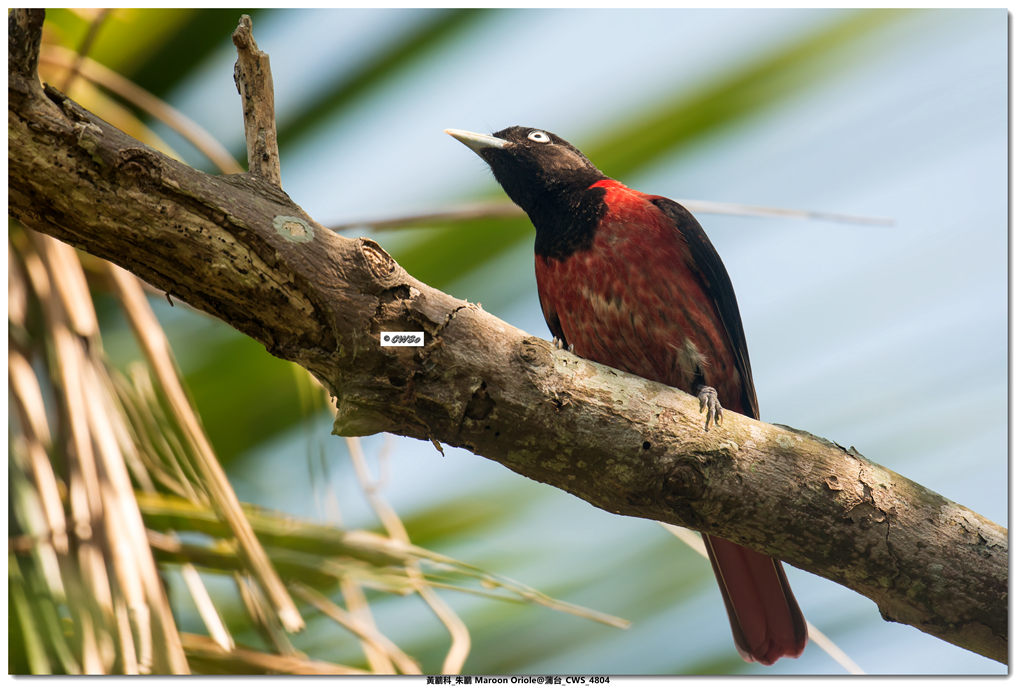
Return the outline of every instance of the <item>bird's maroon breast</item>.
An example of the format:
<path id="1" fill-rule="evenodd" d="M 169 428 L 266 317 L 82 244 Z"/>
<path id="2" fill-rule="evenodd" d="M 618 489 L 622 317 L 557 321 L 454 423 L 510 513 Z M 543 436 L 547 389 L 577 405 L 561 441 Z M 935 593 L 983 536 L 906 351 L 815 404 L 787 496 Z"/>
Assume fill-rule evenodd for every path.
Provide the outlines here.
<path id="1" fill-rule="evenodd" d="M 609 179 L 595 184 L 604 187 L 607 210 L 599 222 L 591 246 L 564 259 L 536 257 L 536 272 L 541 305 L 549 324 L 558 323 L 566 341 L 579 356 L 689 391 L 697 379 L 717 388 L 723 406 L 741 411 L 742 384 L 730 344 L 720 341 L 725 330 L 700 274 L 695 272 L 690 252 L 673 223 L 646 196 Z"/>

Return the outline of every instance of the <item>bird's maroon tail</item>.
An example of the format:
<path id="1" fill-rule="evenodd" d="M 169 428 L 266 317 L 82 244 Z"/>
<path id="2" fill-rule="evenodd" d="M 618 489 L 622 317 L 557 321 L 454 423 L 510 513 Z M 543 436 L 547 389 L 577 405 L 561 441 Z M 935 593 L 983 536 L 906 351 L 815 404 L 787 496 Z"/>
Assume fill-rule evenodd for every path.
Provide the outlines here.
<path id="1" fill-rule="evenodd" d="M 721 538 L 703 535 L 713 569 L 725 602 L 737 649 L 746 661 L 771 665 L 781 657 L 798 657 L 804 649 L 808 637 L 805 620 L 791 590 L 781 564 L 778 560 Z"/>

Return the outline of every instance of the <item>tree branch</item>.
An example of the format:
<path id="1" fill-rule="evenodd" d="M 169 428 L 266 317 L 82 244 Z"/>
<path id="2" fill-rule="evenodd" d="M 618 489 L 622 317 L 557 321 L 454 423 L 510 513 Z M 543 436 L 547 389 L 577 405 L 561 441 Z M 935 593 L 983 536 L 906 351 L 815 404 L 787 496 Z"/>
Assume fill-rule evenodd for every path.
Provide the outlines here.
<path id="1" fill-rule="evenodd" d="M 249 15 L 242 15 L 238 26 L 231 37 L 238 50 L 238 59 L 235 65 L 234 76 L 236 87 L 242 99 L 249 171 L 252 175 L 262 178 L 277 186 L 281 186 L 280 160 L 277 140 L 273 85 L 269 57 L 258 48 L 252 33 L 252 23 Z"/>
<path id="2" fill-rule="evenodd" d="M 899 621 L 996 660 L 1007 662 L 1007 530 L 915 483 L 827 440 L 726 412 L 723 426 L 704 433 L 696 399 L 683 392 L 581 359 L 411 277 L 373 240 L 341 238 L 312 220 L 274 184 L 248 175 L 210 176 L 161 155 L 95 117 L 49 87 L 44 94 L 9 97 L 10 214 L 21 222 L 115 263 L 260 341 L 272 354 L 296 362 L 314 374 L 337 399 L 336 434 L 363 435 L 385 431 L 465 448 L 526 476 L 568 491 L 607 511 L 689 527 L 731 539 L 852 588 L 875 601 L 885 619 Z M 380 330 L 425 331 L 424 348 L 388 348 L 378 345 Z M 19 64 L 10 41 L 11 69 Z"/>

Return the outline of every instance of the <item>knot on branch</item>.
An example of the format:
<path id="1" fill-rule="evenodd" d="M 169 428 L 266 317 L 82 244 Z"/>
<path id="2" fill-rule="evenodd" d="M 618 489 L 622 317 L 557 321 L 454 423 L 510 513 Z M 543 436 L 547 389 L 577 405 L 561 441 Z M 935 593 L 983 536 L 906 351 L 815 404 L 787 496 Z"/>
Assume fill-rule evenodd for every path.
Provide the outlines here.
<path id="1" fill-rule="evenodd" d="M 282 215 L 274 216 L 273 222 L 274 228 L 280 236 L 293 243 L 304 243 L 315 239 L 315 233 L 310 224 L 303 219 L 296 216 Z"/>
<path id="2" fill-rule="evenodd" d="M 360 238 L 361 248 L 361 252 L 367 269 L 376 279 L 381 280 L 388 278 L 396 271 L 397 265 L 390 255 L 375 242 L 367 238 Z"/>
<path id="3" fill-rule="evenodd" d="M 156 180 L 161 177 L 162 159 L 151 150 L 143 147 L 132 147 L 121 150 L 118 154 L 118 159 L 115 165 L 117 169 L 130 176 L 141 179 L 149 178 Z"/>
<path id="4" fill-rule="evenodd" d="M 480 385 L 474 390 L 465 410 L 464 417 L 474 420 L 481 420 L 489 416 L 495 407 L 495 402 L 490 396 L 487 391 L 487 382 L 481 381 Z"/>
<path id="5" fill-rule="evenodd" d="M 670 502 L 689 502 L 698 500 L 704 496 L 706 481 L 702 472 L 688 461 L 678 460 L 665 475 L 663 482 L 663 490 L 665 498 Z"/>
<path id="6" fill-rule="evenodd" d="M 516 353 L 521 361 L 534 368 L 540 367 L 546 364 L 550 364 L 550 357 L 546 349 L 533 339 L 527 339 L 520 342 L 517 348 Z"/>
<path id="7" fill-rule="evenodd" d="M 704 497 L 706 486 L 706 480 L 700 469 L 683 458 L 676 460 L 665 474 L 662 483 L 661 494 L 665 503 L 682 522 L 691 527 L 698 527 L 703 521 L 694 509 L 693 504 Z"/>

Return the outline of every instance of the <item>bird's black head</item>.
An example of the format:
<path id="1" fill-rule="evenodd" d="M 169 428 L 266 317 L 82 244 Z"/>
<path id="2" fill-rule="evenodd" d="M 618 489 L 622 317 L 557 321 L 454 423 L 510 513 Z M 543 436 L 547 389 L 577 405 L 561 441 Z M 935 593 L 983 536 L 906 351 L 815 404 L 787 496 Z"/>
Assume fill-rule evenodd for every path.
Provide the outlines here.
<path id="1" fill-rule="evenodd" d="M 551 203 L 562 198 L 568 198 L 585 190 L 595 182 L 606 177 L 575 147 L 555 134 L 536 128 L 513 126 L 488 136 L 460 130 L 446 130 L 449 134 L 469 147 L 488 163 L 496 179 L 513 201 L 532 215 L 538 205 Z"/>
<path id="2" fill-rule="evenodd" d="M 457 130 L 445 131 L 470 148 L 488 163 L 495 177 L 508 196 L 528 214 L 537 231 L 535 251 L 540 256 L 563 260 L 580 250 L 585 250 L 591 246 L 598 223 L 607 209 L 604 201 L 605 189 L 591 185 L 607 177 L 577 149 L 563 139 L 549 132 L 535 128 L 513 126 L 489 135 Z"/>

